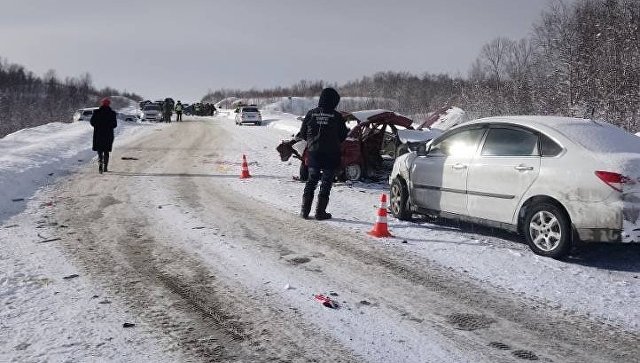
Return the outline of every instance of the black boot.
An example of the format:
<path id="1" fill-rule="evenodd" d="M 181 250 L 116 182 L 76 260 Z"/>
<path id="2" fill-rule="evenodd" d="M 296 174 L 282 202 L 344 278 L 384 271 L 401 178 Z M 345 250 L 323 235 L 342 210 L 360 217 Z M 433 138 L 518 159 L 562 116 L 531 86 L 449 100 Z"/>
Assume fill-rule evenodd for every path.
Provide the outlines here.
<path id="1" fill-rule="evenodd" d="M 332 215 L 331 214 L 326 212 L 326 208 L 328 204 L 329 200 L 329 198 L 325 197 L 319 197 L 317 202 L 316 209 L 315 218 L 318 220 L 322 220 L 331 219 Z"/>
<path id="2" fill-rule="evenodd" d="M 104 158 L 104 163 L 103 170 L 104 172 L 108 172 L 109 155 L 108 153 L 105 153 Z"/>
<path id="3" fill-rule="evenodd" d="M 305 196 L 303 196 L 302 204 L 301 209 L 300 216 L 305 219 L 308 219 L 311 209 L 313 201 L 313 194 L 311 197 Z"/>

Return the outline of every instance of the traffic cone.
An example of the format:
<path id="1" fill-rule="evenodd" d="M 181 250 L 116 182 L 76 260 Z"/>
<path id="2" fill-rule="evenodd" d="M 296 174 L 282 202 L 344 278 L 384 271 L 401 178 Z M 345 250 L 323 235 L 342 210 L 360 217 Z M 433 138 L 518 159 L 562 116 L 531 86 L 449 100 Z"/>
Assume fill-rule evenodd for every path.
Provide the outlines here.
<path id="1" fill-rule="evenodd" d="M 251 178 L 251 176 L 249 172 L 248 165 L 246 158 L 246 157 L 243 153 L 242 169 L 241 176 L 240 174 L 240 179 Z"/>
<path id="2" fill-rule="evenodd" d="M 377 218 L 372 230 L 367 233 L 372 236 L 381 238 L 382 237 L 393 237 L 388 229 L 387 220 L 387 196 L 383 193 L 381 196 L 381 205 L 377 212 Z"/>

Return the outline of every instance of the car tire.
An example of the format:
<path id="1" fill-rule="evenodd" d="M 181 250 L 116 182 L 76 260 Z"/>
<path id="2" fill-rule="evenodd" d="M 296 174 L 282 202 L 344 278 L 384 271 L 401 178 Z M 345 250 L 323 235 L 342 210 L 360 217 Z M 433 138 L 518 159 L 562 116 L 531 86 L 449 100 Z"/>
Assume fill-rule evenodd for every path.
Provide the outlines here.
<path id="1" fill-rule="evenodd" d="M 362 169 L 360 165 L 358 164 L 349 164 L 351 165 L 347 165 L 344 169 L 344 174 L 345 180 L 352 181 L 359 181 L 362 176 Z"/>
<path id="2" fill-rule="evenodd" d="M 409 208 L 408 201 L 408 189 L 405 182 L 401 179 L 397 178 L 391 183 L 390 194 L 390 208 L 392 215 L 396 218 L 400 220 L 405 221 L 411 220 L 412 216 L 412 213 Z"/>
<path id="3" fill-rule="evenodd" d="M 525 238 L 529 246 L 536 254 L 557 259 L 565 257 L 571 249 L 572 245 L 573 237 L 571 225 L 568 217 L 564 211 L 556 205 L 546 202 L 542 202 L 529 207 L 526 213 L 522 228 Z"/>
<path id="4" fill-rule="evenodd" d="M 261 126 L 263 124 L 261 122 L 257 122 L 256 124 L 257 126 Z"/>

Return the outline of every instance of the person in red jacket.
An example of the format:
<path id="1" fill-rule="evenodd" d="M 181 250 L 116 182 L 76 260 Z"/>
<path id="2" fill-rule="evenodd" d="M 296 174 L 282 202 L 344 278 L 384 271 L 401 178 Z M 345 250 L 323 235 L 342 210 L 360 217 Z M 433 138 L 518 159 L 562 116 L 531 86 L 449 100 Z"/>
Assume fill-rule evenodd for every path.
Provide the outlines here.
<path id="1" fill-rule="evenodd" d="M 111 152 L 114 139 L 114 130 L 117 126 L 116 112 L 111 109 L 110 106 L 111 102 L 109 98 L 105 98 L 100 101 L 101 106 L 96 110 L 94 112 L 90 120 L 90 124 L 94 128 L 93 135 L 93 144 L 92 149 L 98 153 L 99 167 L 99 173 L 108 172 L 109 154 Z"/>

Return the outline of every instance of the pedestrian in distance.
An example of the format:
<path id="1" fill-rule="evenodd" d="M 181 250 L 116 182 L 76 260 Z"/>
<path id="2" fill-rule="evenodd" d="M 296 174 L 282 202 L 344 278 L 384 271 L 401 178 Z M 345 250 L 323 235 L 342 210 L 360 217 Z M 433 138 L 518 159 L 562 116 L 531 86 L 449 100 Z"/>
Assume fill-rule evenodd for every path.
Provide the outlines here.
<path id="1" fill-rule="evenodd" d="M 164 105 L 164 110 L 163 114 L 164 122 L 168 122 L 167 123 L 171 122 L 171 120 L 173 105 L 165 100 Z"/>
<path id="2" fill-rule="evenodd" d="M 176 120 L 177 122 L 181 122 L 182 121 L 183 105 L 182 105 L 180 100 L 178 100 L 176 104 L 174 109 L 176 113 Z"/>
<path id="3" fill-rule="evenodd" d="M 342 116 L 336 109 L 340 99 L 338 92 L 332 88 L 324 88 L 321 93 L 317 107 L 311 110 L 306 114 L 296 138 L 307 140 L 307 156 L 306 160 L 309 172 L 309 176 L 304 189 L 300 214 L 303 219 L 308 219 L 317 185 L 320 181 L 320 188 L 316 205 L 315 218 L 319 220 L 331 219 L 331 214 L 326 211 L 335 174 L 341 163 L 341 144 L 346 138 L 348 131 Z"/>
<path id="4" fill-rule="evenodd" d="M 93 144 L 92 149 L 97 152 L 98 156 L 99 166 L 98 170 L 101 174 L 108 171 L 109 157 L 109 153 L 111 152 L 114 139 L 114 130 L 117 126 L 116 112 L 112 110 L 110 106 L 111 102 L 109 98 L 105 98 L 101 100 L 99 108 L 93 112 L 90 123 L 93 128 Z"/>

